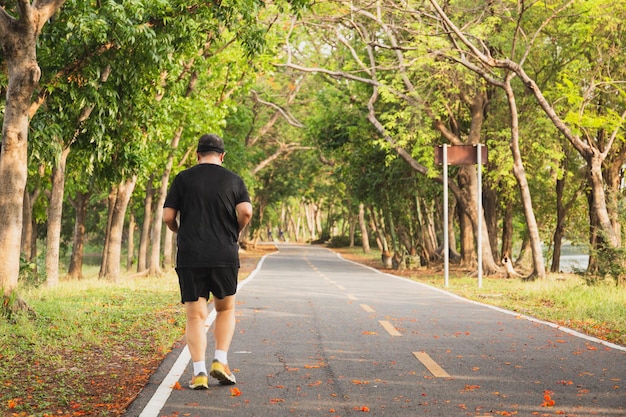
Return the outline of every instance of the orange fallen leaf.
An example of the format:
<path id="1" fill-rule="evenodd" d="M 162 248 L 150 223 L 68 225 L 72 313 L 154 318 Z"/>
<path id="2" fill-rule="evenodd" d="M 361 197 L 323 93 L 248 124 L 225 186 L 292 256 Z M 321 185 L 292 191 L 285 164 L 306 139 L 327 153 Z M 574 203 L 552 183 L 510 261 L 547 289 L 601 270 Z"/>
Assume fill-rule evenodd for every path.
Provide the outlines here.
<path id="1" fill-rule="evenodd" d="M 182 387 L 178 381 L 176 381 L 172 387 L 172 389 L 177 390 L 182 390 Z"/>
<path id="2" fill-rule="evenodd" d="M 8 408 L 11 409 L 15 408 L 17 405 L 17 401 L 14 399 L 10 399 L 12 400 L 8 400 Z"/>
<path id="3" fill-rule="evenodd" d="M 241 391 L 236 387 L 234 387 L 230 389 L 231 396 L 239 396 L 241 395 Z"/>
<path id="4" fill-rule="evenodd" d="M 356 411 L 368 412 L 370 411 L 369 407 L 365 406 L 357 407 L 359 406 L 352 408 Z"/>
<path id="5" fill-rule="evenodd" d="M 542 405 L 540 406 L 545 407 L 551 407 L 555 405 L 555 401 L 551 398 L 551 392 L 546 390 L 545 392 L 544 390 L 544 401 Z"/>

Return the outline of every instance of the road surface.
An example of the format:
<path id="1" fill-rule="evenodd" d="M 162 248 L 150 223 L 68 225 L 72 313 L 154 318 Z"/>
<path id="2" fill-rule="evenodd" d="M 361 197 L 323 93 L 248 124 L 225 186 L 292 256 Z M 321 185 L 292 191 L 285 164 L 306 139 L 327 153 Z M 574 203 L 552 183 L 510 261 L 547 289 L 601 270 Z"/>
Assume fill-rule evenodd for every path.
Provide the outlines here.
<path id="1" fill-rule="evenodd" d="M 125 417 L 190 416 L 268 417 L 277 416 L 550 416 L 588 417 L 593 416 L 626 417 L 626 348 L 610 344 L 507 311 L 465 300 L 441 290 L 390 275 L 344 260 L 331 251 L 321 247 L 301 245 L 279 245 L 279 252 L 267 256 L 239 290 L 237 308 L 237 329 L 229 355 L 229 363 L 237 378 L 236 390 L 212 380 L 207 391 L 194 391 L 186 388 L 191 375 L 188 350 L 182 347 L 172 352 L 128 410 Z M 211 359 L 213 340 L 209 330 L 209 354 L 206 358 Z"/>

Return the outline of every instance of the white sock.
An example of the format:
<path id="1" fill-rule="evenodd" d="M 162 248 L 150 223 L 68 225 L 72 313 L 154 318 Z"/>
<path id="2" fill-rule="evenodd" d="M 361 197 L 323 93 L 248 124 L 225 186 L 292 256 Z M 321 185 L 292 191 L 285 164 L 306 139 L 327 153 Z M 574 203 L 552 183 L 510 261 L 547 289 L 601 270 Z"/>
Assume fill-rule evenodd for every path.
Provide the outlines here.
<path id="1" fill-rule="evenodd" d="M 193 362 L 193 370 L 194 376 L 199 374 L 203 372 L 206 374 L 207 373 L 206 364 L 204 360 L 203 361 Z"/>
<path id="2" fill-rule="evenodd" d="M 225 365 L 228 364 L 227 357 L 227 351 L 221 350 L 215 350 L 215 359 L 216 359 L 221 363 Z"/>

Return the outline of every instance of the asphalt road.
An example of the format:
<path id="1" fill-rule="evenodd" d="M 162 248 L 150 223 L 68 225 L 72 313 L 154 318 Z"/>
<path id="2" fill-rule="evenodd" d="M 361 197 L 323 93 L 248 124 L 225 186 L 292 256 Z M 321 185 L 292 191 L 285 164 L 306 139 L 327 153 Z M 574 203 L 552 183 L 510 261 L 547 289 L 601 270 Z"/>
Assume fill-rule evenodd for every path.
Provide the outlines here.
<path id="1" fill-rule="evenodd" d="M 207 391 L 193 391 L 186 388 L 191 375 L 188 350 L 182 347 L 171 353 L 127 412 L 126 417 L 193 416 L 267 417 L 274 416 L 557 416 L 626 416 L 626 348 L 609 344 L 512 313 L 465 300 L 440 290 L 382 273 L 342 259 L 327 249 L 313 246 L 279 245 L 279 251 L 267 257 L 238 291 L 237 328 L 228 361 L 237 376 L 237 392 L 212 380 Z M 213 340 L 208 332 L 210 351 L 206 358 L 211 359 Z M 178 380 L 183 389 L 172 389 Z"/>

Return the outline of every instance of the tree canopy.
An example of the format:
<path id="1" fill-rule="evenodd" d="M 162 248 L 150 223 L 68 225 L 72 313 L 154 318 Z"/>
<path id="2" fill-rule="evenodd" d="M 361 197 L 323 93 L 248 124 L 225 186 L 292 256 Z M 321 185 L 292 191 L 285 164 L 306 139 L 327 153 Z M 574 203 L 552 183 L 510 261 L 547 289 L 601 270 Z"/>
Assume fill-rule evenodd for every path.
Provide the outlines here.
<path id="1" fill-rule="evenodd" d="M 626 113 L 623 2 L 560 0 L 546 3 L 406 2 L 343 2 L 339 1 L 235 2 L 93 1 L 71 0 L 52 2 L 10 2 L 1 9 L 0 29 L 4 123 L 0 159 L 0 243 L 6 261 L 0 269 L 0 281 L 6 295 L 17 289 L 20 265 L 34 265 L 50 286 L 71 253 L 73 262 L 87 242 L 101 254 L 101 276 L 117 280 L 123 251 L 139 273 L 157 274 L 171 263 L 172 238 L 161 226 L 161 204 L 171 178 L 194 163 L 196 138 L 209 131 L 224 136 L 227 148 L 226 167 L 241 174 L 249 185 L 255 209 L 254 221 L 242 237 L 242 244 L 253 244 L 274 227 L 293 240 L 325 240 L 348 236 L 374 239 L 382 252 L 394 252 L 405 264 L 417 256 L 421 265 L 442 261 L 442 171 L 434 162 L 433 148 L 438 145 L 486 144 L 490 154 L 484 177 L 483 212 L 476 211 L 476 171 L 473 165 L 450 167 L 453 227 L 450 232 L 455 259 L 468 268 L 475 268 L 479 249 L 487 274 L 503 273 L 500 261 L 504 255 L 515 258 L 530 277 L 545 277 L 544 258 L 554 256 L 549 269 L 557 272 L 561 242 L 568 240 L 591 247 L 589 271 L 603 276 L 608 267 L 604 260 L 622 252 L 622 188 Z M 133 246 L 135 232 L 139 232 L 139 247 Z M 621 269 L 609 273 L 621 281 Z M 37 27 L 35 14 L 46 19 Z"/>

